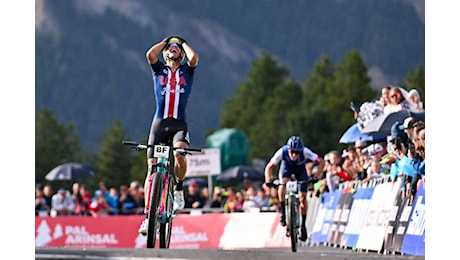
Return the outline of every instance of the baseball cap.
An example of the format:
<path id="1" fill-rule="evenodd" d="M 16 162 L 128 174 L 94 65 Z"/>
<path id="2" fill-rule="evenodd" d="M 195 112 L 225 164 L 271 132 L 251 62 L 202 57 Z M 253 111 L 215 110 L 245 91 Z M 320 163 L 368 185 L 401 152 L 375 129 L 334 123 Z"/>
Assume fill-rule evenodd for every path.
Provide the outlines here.
<path id="1" fill-rule="evenodd" d="M 355 148 L 362 148 L 366 146 L 367 146 L 367 142 L 362 140 L 357 140 L 355 143 Z"/>
<path id="2" fill-rule="evenodd" d="M 402 125 L 399 125 L 399 129 L 402 130 L 409 128 L 412 128 L 413 124 L 416 122 L 415 118 L 411 117 L 407 117 L 404 121 Z"/>
<path id="3" fill-rule="evenodd" d="M 66 190 L 64 188 L 60 188 L 58 192 L 60 194 L 66 194 Z"/>

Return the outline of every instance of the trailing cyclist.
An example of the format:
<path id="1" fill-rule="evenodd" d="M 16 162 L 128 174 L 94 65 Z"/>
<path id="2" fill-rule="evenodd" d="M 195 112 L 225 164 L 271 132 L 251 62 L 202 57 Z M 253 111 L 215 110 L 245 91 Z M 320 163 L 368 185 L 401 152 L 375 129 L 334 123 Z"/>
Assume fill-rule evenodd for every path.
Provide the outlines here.
<path id="1" fill-rule="evenodd" d="M 186 106 L 191 92 L 195 69 L 198 64 L 199 58 L 197 54 L 188 44 L 185 40 L 179 37 L 173 36 L 166 38 L 153 46 L 147 51 L 146 56 L 152 71 L 155 98 L 156 102 L 156 111 L 151 124 L 150 132 L 148 142 L 149 145 L 156 145 L 167 142 L 169 140 L 173 140 L 173 146 L 178 147 L 187 148 L 190 143 L 188 127 L 186 120 Z M 184 198 L 182 184 L 186 174 L 187 162 L 185 156 L 176 151 L 174 152 L 175 162 L 174 171 L 176 175 L 177 183 L 174 194 L 174 210 L 180 209 L 184 209 Z M 153 148 L 147 148 L 147 155 L 148 168 L 144 186 L 144 191 L 149 191 L 150 187 L 148 179 L 151 165 L 156 163 L 154 156 Z M 148 227 L 148 222 L 146 218 L 142 223 L 139 229 L 139 233 L 146 235 Z M 161 51 L 164 61 L 163 63 L 158 57 Z M 148 201 L 148 192 L 145 192 L 145 201 Z M 146 205 L 145 212 L 147 211 L 148 205 Z M 147 219 L 148 214 L 145 214 Z"/>
<path id="2" fill-rule="evenodd" d="M 304 146 L 302 139 L 298 136 L 292 136 L 288 139 L 287 144 L 279 148 L 267 164 L 265 168 L 265 182 L 272 182 L 272 171 L 280 161 L 279 178 L 281 184 L 284 184 L 290 180 L 291 175 L 295 175 L 296 180 L 308 182 L 310 177 L 307 174 L 306 164 L 309 159 L 318 165 L 318 169 L 315 177 L 318 178 L 321 174 L 324 168 L 325 164 L 324 160 L 320 156 L 313 152 L 307 147 Z M 306 241 L 307 237 L 306 223 L 307 203 L 307 185 L 299 185 L 299 196 L 301 212 L 302 216 L 300 241 Z M 286 226 L 285 202 L 284 198 L 285 194 L 285 185 L 280 185 L 278 191 L 278 195 L 280 202 L 280 214 L 281 212 L 280 222 L 282 226 Z"/>

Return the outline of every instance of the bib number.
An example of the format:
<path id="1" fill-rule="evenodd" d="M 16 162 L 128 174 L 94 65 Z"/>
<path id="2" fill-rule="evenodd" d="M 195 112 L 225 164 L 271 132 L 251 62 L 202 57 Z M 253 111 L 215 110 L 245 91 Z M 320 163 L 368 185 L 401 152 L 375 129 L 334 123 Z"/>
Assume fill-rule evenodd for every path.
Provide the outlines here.
<path id="1" fill-rule="evenodd" d="M 159 145 L 155 145 L 154 150 L 154 157 L 160 158 L 164 158 L 168 159 L 169 157 L 169 151 L 170 147 L 168 146 Z"/>
<path id="2" fill-rule="evenodd" d="M 297 192 L 297 181 L 288 181 L 286 184 L 286 190 L 289 192 Z"/>

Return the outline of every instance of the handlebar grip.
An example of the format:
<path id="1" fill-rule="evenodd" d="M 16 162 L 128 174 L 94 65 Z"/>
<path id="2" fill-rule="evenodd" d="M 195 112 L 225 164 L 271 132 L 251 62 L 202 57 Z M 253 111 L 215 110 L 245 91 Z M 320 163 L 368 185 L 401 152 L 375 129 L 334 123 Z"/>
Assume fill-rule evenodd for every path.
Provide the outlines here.
<path id="1" fill-rule="evenodd" d="M 187 148 L 184 150 L 197 152 L 202 152 L 202 149 L 201 148 L 197 148 L 189 147 L 190 148 Z"/>
<path id="2" fill-rule="evenodd" d="M 122 144 L 136 146 L 139 144 L 137 142 L 129 141 L 122 141 Z"/>

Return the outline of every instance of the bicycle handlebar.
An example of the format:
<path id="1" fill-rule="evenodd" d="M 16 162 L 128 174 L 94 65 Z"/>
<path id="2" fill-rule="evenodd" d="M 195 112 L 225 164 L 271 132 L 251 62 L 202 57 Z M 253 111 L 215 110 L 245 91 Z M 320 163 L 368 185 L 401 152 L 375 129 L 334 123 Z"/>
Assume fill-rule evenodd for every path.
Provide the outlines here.
<path id="1" fill-rule="evenodd" d="M 154 146 L 155 145 L 143 144 L 137 142 L 131 141 L 122 140 L 122 144 L 131 146 L 138 151 L 143 150 L 149 148 L 153 148 Z M 196 148 L 190 147 L 186 148 L 178 147 L 172 147 L 172 149 L 180 153 L 185 154 L 192 154 L 189 152 L 202 152 L 202 149 L 200 148 Z"/>

